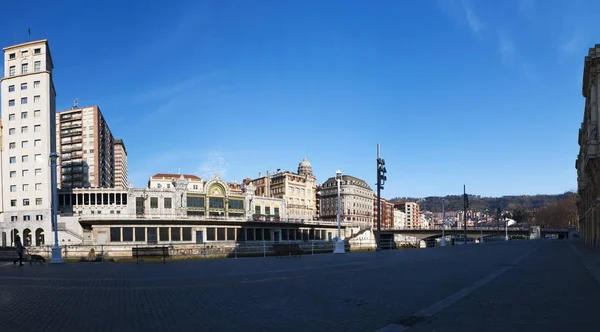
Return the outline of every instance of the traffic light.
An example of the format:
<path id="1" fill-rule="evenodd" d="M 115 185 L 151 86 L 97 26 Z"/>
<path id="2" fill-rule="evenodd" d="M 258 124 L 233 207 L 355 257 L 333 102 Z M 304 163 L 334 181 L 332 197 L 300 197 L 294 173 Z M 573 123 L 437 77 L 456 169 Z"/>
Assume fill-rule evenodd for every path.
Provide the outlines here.
<path id="1" fill-rule="evenodd" d="M 378 171 L 378 184 L 380 187 L 380 189 L 384 189 L 383 185 L 387 179 L 385 174 L 386 174 L 385 162 L 384 159 L 380 158 L 377 159 Z"/>

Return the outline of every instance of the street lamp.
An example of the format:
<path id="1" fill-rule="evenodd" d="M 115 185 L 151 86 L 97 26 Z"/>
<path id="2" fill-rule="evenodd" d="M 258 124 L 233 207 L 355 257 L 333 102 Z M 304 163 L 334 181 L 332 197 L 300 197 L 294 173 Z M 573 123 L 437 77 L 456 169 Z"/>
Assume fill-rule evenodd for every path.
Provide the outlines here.
<path id="1" fill-rule="evenodd" d="M 442 198 L 442 237 L 440 242 L 440 246 L 446 246 L 445 233 L 444 234 L 445 226 L 445 198 Z"/>
<path id="2" fill-rule="evenodd" d="M 505 221 L 505 241 L 508 241 L 509 239 L 507 231 L 508 220 L 506 216 L 504 217 Z"/>
<path id="3" fill-rule="evenodd" d="M 51 178 L 51 188 L 52 192 L 51 201 L 52 205 L 51 206 L 52 222 L 54 233 L 54 246 L 52 249 L 52 255 L 50 263 L 63 263 L 61 249 L 59 246 L 58 234 L 57 213 L 58 206 L 57 181 L 57 160 L 59 156 L 56 152 L 51 152 L 50 156 Z"/>
<path id="4" fill-rule="evenodd" d="M 338 196 L 337 211 L 338 233 L 337 240 L 335 244 L 334 253 L 341 254 L 341 253 L 345 253 L 344 243 L 341 239 L 341 223 L 340 219 L 341 209 L 340 184 L 342 179 L 342 172 L 339 170 L 336 171 L 337 191 Z"/>

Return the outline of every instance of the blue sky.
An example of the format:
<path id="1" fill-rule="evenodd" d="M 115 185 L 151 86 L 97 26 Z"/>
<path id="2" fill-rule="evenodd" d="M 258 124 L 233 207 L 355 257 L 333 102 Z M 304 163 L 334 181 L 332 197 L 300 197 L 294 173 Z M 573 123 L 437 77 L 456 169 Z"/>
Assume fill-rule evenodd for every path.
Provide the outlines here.
<path id="1" fill-rule="evenodd" d="M 460 194 L 464 183 L 470 193 L 484 195 L 559 193 L 576 188 L 577 133 L 583 114 L 581 79 L 586 50 L 600 40 L 600 22 L 596 16 L 600 9 L 598 1 L 512 0 L 344 1 L 218 0 L 212 1 L 113 1 L 15 1 L 4 4 L 0 30 L 0 46 L 27 41 L 27 27 L 32 29 L 31 39 L 49 38 L 55 65 L 54 77 L 58 110 L 69 109 L 75 96 L 81 105 L 99 105 L 116 137 L 123 137 L 129 153 L 130 180 L 138 187 L 145 186 L 150 175 L 161 172 L 193 173 L 208 178 L 218 171 L 226 180 L 241 179 L 279 168 L 294 171 L 304 155 L 310 160 L 320 184 L 338 170 L 363 179 L 375 188 L 376 144 L 380 142 L 389 173 L 383 197 Z"/>

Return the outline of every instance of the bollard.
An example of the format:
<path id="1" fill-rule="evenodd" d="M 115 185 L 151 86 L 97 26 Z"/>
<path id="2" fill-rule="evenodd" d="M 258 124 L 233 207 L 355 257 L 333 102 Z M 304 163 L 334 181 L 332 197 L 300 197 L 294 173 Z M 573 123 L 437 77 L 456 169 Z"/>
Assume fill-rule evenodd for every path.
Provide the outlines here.
<path id="1" fill-rule="evenodd" d="M 263 241 L 263 257 L 266 257 L 266 243 L 267 242 Z"/>

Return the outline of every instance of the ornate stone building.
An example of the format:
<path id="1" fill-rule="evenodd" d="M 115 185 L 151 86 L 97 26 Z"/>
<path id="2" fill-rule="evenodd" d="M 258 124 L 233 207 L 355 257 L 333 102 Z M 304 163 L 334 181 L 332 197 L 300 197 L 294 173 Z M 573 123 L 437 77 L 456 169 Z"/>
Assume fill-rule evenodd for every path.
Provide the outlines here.
<path id="1" fill-rule="evenodd" d="M 340 190 L 341 210 L 340 217 L 341 221 L 346 221 L 350 222 L 354 225 L 360 225 L 364 227 L 370 227 L 373 221 L 373 209 L 374 203 L 373 196 L 373 192 L 369 185 L 364 181 L 355 177 L 347 175 L 342 175 L 342 179 L 340 185 Z M 323 220 L 328 220 L 337 221 L 337 181 L 334 177 L 330 177 L 322 186 L 320 194 L 320 218 Z"/>
<path id="2" fill-rule="evenodd" d="M 299 164 L 297 173 L 286 171 L 277 170 L 274 174 L 267 173 L 264 178 L 260 172 L 258 178 L 250 181 L 256 188 L 256 196 L 282 198 L 286 207 L 288 219 L 305 220 L 311 220 L 315 219 L 317 215 L 316 208 L 316 178 L 313 173 L 312 166 L 305 157 Z"/>
<path id="3" fill-rule="evenodd" d="M 599 134 L 598 107 L 599 92 L 598 88 L 600 81 L 600 43 L 593 48 L 590 48 L 589 52 L 584 61 L 584 69 L 582 87 L 582 93 L 585 100 L 585 104 L 583 121 L 579 130 L 578 141 L 580 149 L 576 162 L 578 186 L 577 204 L 580 221 L 581 238 L 586 242 L 599 247 L 600 231 L 600 179 Z"/>

